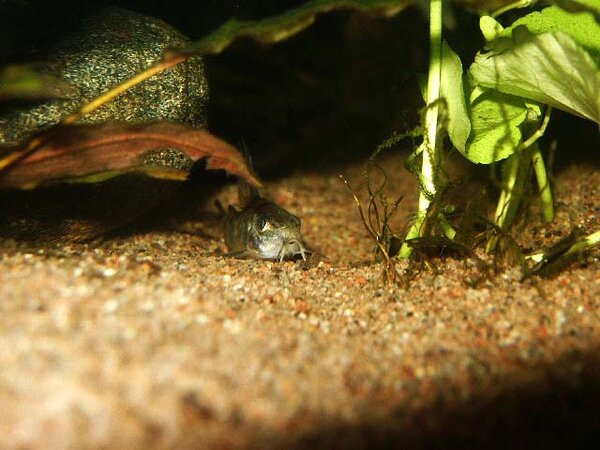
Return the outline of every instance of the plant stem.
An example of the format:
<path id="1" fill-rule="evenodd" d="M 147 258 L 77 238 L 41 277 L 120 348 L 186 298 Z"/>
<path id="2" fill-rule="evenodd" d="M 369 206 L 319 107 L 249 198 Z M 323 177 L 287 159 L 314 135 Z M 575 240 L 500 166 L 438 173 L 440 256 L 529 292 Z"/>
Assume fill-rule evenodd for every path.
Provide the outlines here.
<path id="1" fill-rule="evenodd" d="M 554 217 L 553 198 L 551 189 L 542 155 L 537 142 L 533 147 L 532 163 L 536 177 L 540 193 L 540 197 L 543 207 L 543 216 L 546 223 L 553 222 Z"/>
<path id="2" fill-rule="evenodd" d="M 109 102 L 131 88 L 152 77 L 164 71 L 181 63 L 190 58 L 190 55 L 181 54 L 172 52 L 167 52 L 161 59 L 154 63 L 146 69 L 127 80 L 123 82 L 91 101 L 84 105 L 77 111 L 62 119 L 60 125 L 69 125 L 75 123 L 84 116 L 89 114 L 100 107 Z"/>
<path id="3" fill-rule="evenodd" d="M 495 223 L 500 230 L 506 230 L 511 224 L 517 212 L 522 197 L 525 180 L 525 173 L 531 159 L 531 153 L 528 151 L 512 154 L 504 163 L 502 178 L 502 187 L 495 214 Z M 497 242 L 497 234 L 493 234 L 486 244 L 486 252 L 489 253 L 495 249 Z"/>
<path id="4" fill-rule="evenodd" d="M 456 236 L 456 231 L 445 216 L 445 215 L 440 213 L 439 215 L 438 213 L 438 220 L 441 228 L 444 234 L 448 239 L 453 240 Z"/>
<path id="5" fill-rule="evenodd" d="M 509 225 L 515 213 L 520 197 L 519 181 L 522 181 L 522 176 L 520 170 L 522 155 L 514 154 L 505 162 L 506 171 L 503 177 L 503 182 L 502 191 L 497 206 L 495 217 L 495 224 L 501 229 L 506 229 Z"/>
<path id="6" fill-rule="evenodd" d="M 507 5 L 497 10 L 491 14 L 491 17 L 497 17 L 513 9 L 524 8 L 528 7 L 534 4 L 536 0 L 518 0 L 513 3 Z"/>
<path id="7" fill-rule="evenodd" d="M 552 195 L 541 153 L 537 142 L 544 134 L 550 119 L 552 108 L 548 106 L 540 125 L 516 150 L 503 164 L 505 170 L 502 175 L 502 190 L 499 198 L 495 215 L 495 223 L 502 230 L 508 229 L 512 223 L 522 197 L 526 174 L 531 163 L 536 175 L 543 205 L 543 213 L 545 221 L 550 222 L 554 217 L 553 202 Z M 494 237 L 487 244 L 486 251 L 490 252 L 496 246 Z M 532 122 L 529 127 L 533 126 Z"/>
<path id="8" fill-rule="evenodd" d="M 574 256 L 592 248 L 593 247 L 600 244 L 600 230 L 599 230 L 583 238 L 579 239 L 574 243 L 570 247 L 567 251 L 562 254 L 562 258 L 568 258 Z M 543 261 L 547 256 L 545 252 L 539 253 L 527 256 L 527 260 L 528 259 L 534 262 L 539 263 Z"/>
<path id="9" fill-rule="evenodd" d="M 437 150 L 437 137 L 439 113 L 439 106 L 438 101 L 440 94 L 441 72 L 442 30 L 442 22 L 443 0 L 430 0 L 430 51 L 427 96 L 427 108 L 425 120 L 426 135 L 422 144 L 422 166 L 421 170 L 423 184 L 420 192 L 418 210 L 413 223 L 407 233 L 405 241 L 416 238 L 420 236 L 423 224 L 426 218 L 428 209 L 437 192 L 437 173 L 440 157 Z M 398 256 L 402 258 L 408 258 L 412 252 L 412 248 L 404 242 Z"/>
<path id="10" fill-rule="evenodd" d="M 523 150 L 528 148 L 534 144 L 539 139 L 543 136 L 548 126 L 552 111 L 552 107 L 548 105 L 543 119 L 539 127 L 520 145 L 519 150 Z"/>

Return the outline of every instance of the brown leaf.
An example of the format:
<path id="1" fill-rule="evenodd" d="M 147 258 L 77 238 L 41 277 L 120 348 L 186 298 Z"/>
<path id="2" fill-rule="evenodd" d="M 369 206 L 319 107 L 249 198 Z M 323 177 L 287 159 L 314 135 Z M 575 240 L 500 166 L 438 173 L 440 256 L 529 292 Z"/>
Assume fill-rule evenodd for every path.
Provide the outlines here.
<path id="1" fill-rule="evenodd" d="M 175 179 L 185 179 L 193 162 L 207 157 L 207 168 L 213 170 L 223 169 L 230 174 L 241 177 L 257 187 L 262 183 L 247 165 L 243 156 L 235 147 L 214 136 L 206 130 L 169 122 L 158 122 L 147 124 L 131 124 L 123 122 L 110 122 L 94 125 L 57 126 L 37 137 L 42 140 L 41 146 L 0 173 L 0 188 L 15 188 L 30 189 L 39 185 L 57 182 L 94 182 L 127 172 L 143 172 L 153 177 Z"/>

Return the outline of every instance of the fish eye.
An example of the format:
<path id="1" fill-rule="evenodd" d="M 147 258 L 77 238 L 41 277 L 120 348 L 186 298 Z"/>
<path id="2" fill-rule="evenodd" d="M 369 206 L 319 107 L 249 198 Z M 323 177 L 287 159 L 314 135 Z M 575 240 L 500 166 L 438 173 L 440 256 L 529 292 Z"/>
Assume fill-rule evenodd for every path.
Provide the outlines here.
<path id="1" fill-rule="evenodd" d="M 270 224 L 268 220 L 267 219 L 263 217 L 259 217 L 257 220 L 257 229 L 261 232 L 263 232 L 270 228 Z"/>

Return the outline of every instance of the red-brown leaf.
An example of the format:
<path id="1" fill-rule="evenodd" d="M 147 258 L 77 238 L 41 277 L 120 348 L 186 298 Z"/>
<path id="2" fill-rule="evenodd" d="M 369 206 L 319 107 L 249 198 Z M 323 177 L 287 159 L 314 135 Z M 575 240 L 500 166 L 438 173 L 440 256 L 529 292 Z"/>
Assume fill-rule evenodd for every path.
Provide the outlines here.
<path id="1" fill-rule="evenodd" d="M 96 174 L 116 174 L 135 171 L 144 172 L 151 176 L 180 179 L 186 177 L 188 171 L 162 166 L 154 166 L 140 163 L 140 159 L 148 152 L 154 149 L 167 147 L 177 149 L 194 161 L 207 157 L 207 168 L 213 170 L 223 169 L 230 174 L 243 178 L 255 186 L 261 185 L 259 179 L 247 165 L 243 156 L 235 147 L 214 136 L 204 129 L 197 129 L 181 124 L 166 122 L 158 122 L 147 124 L 132 124 L 121 122 L 112 122 L 94 125 L 57 126 L 42 135 L 43 143 L 37 150 L 0 173 L 0 188 L 33 188 L 39 185 L 60 181 L 72 181 Z"/>

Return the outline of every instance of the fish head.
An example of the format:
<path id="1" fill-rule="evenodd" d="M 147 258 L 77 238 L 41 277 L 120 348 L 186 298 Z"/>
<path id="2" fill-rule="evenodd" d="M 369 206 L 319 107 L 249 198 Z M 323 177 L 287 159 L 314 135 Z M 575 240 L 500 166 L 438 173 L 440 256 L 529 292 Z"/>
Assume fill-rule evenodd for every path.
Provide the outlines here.
<path id="1" fill-rule="evenodd" d="M 301 220 L 297 217 L 274 203 L 265 201 L 255 208 L 248 222 L 248 251 L 258 258 L 265 259 L 273 259 L 281 261 L 287 258 L 293 258 L 300 255 L 304 261 L 308 252 L 304 246 L 301 231 Z"/>

